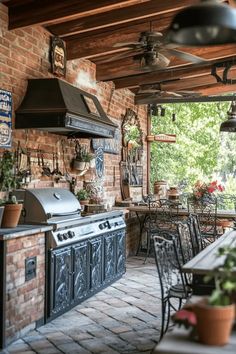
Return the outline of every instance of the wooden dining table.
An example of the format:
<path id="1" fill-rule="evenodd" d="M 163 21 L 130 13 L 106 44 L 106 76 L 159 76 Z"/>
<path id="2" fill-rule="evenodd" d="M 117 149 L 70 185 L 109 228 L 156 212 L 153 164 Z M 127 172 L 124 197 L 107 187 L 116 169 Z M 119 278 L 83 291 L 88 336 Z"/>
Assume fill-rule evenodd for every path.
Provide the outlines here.
<path id="1" fill-rule="evenodd" d="M 223 263 L 224 259 L 224 256 L 219 257 L 217 254 L 220 247 L 228 246 L 232 247 L 236 247 L 236 230 L 229 230 L 226 232 L 216 240 L 205 248 L 182 267 L 182 270 L 187 273 L 198 274 L 206 274 L 212 271 Z"/>

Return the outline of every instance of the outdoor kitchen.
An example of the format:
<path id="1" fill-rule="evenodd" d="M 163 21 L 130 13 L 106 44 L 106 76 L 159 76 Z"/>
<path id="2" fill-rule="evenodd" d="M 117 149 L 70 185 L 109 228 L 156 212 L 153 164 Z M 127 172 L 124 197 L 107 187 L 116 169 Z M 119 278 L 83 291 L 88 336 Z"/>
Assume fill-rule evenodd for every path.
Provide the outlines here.
<path id="1" fill-rule="evenodd" d="M 1 172 L 2 187 L 1 200 L 7 200 L 9 189 L 23 205 L 19 225 L 13 228 L 0 229 L 0 291 L 2 295 L 0 299 L 0 346 L 4 347 L 30 330 L 55 318 L 117 280 L 125 273 L 125 257 L 136 252 L 138 242 L 135 233 L 138 226 L 134 218 L 124 214 L 124 207 L 115 207 L 116 201 L 122 201 L 120 182 L 121 142 L 122 138 L 121 126 L 128 109 L 137 114 L 142 130 L 146 130 L 146 109 L 135 107 L 132 93 L 114 91 L 113 83 L 95 82 L 96 66 L 87 60 L 67 61 L 65 77 L 52 73 L 50 34 L 41 27 L 27 28 L 20 33 L 8 30 L 7 6 L 0 5 L 2 26 L 1 39 L 12 57 L 12 62 L 3 62 L 1 78 L 1 99 L 6 98 L 9 105 L 6 119 L 2 119 L 5 130 L 1 129 L 1 156 L 6 150 L 3 161 L 10 171 L 14 171 L 16 180 L 10 180 L 11 173 Z M 78 155 L 78 147 L 92 156 L 93 161 L 87 161 L 85 167 L 75 168 L 74 161 Z M 84 206 L 77 197 L 77 192 L 82 189 L 89 190 L 92 202 Z M 145 180 L 138 193 L 145 188 Z M 2 137 L 5 131 L 7 137 Z M 31 51 L 35 48 L 35 54 Z"/>
<path id="2" fill-rule="evenodd" d="M 233 132 L 236 132 L 235 70 L 236 6 L 231 0 L 187 1 L 124 0 L 74 1 L 1 0 L 0 5 L 0 354 L 61 354 L 193 353 L 235 353 L 235 266 L 236 176 Z M 208 309 L 213 311 L 229 308 L 227 332 L 223 338 L 215 334 L 214 326 L 225 325 L 223 321 L 205 320 Z M 203 306 L 202 324 L 211 323 L 201 332 L 197 309 Z M 179 331 L 174 325 L 180 323 L 191 326 Z M 192 318 L 188 324 L 187 317 L 179 320 L 183 311 Z M 205 275 L 210 275 L 215 272 L 206 286 Z M 195 295 L 205 301 L 195 303 Z M 213 334 L 208 345 L 208 329 Z"/>

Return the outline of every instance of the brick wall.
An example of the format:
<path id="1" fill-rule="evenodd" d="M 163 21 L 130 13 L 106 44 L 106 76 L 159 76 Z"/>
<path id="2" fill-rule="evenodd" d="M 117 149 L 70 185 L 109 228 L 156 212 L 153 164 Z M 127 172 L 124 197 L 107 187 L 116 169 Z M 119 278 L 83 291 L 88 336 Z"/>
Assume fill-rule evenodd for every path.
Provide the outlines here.
<path id="1" fill-rule="evenodd" d="M 6 270 L 6 333 L 7 343 L 19 337 L 30 328 L 34 328 L 36 321 L 42 319 L 44 316 L 45 279 L 45 234 L 42 233 L 10 240 L 7 243 Z M 25 258 L 36 256 L 37 262 L 37 273 L 35 278 L 26 282 L 25 279 Z"/>
<path id="2" fill-rule="evenodd" d="M 27 83 L 27 79 L 32 78 L 37 78 L 54 77 L 50 72 L 49 51 L 50 34 L 41 27 L 36 26 L 10 31 L 7 30 L 8 24 L 8 16 L 7 9 L 4 5 L 0 4 L 0 19 L 1 23 L 0 34 L 0 88 L 10 90 L 13 94 L 13 110 L 17 109 L 23 98 L 26 90 Z M 144 140 L 146 136 L 146 107 L 142 106 L 134 106 L 134 96 L 128 89 L 118 90 L 114 90 L 114 84 L 111 82 L 106 83 L 102 82 L 96 83 L 96 66 L 89 61 L 83 60 L 67 61 L 67 68 L 66 81 L 97 96 L 106 112 L 112 120 L 120 126 L 124 115 L 127 108 L 131 108 L 138 113 L 144 135 Z M 74 142 L 60 136 L 40 131 L 26 130 L 17 130 L 13 132 L 13 146 L 15 149 L 18 143 L 24 148 L 45 150 L 44 160 L 52 168 L 52 153 L 58 152 L 59 156 L 59 168 L 63 174 L 67 172 L 69 176 L 76 178 L 76 189 L 82 188 L 83 181 L 96 179 L 95 169 L 92 169 L 83 176 L 79 176 L 75 171 L 71 170 L 70 164 L 74 154 Z M 101 183 L 104 187 L 104 201 L 113 206 L 116 197 L 120 197 L 120 175 L 119 166 L 121 155 L 105 154 L 105 170 L 104 177 Z M 41 173 L 42 169 L 38 164 L 37 154 L 35 151 L 31 156 L 32 181 L 27 187 L 48 187 L 52 186 L 69 187 L 68 181 L 64 180 L 57 184 L 52 177 L 42 177 Z M 144 194 L 146 191 L 146 167 L 144 164 Z M 144 142 L 144 150 L 143 161 L 146 161 L 146 143 Z M 89 145 L 89 139 L 81 141 Z M 64 163 L 63 160 L 63 149 L 64 151 Z"/>

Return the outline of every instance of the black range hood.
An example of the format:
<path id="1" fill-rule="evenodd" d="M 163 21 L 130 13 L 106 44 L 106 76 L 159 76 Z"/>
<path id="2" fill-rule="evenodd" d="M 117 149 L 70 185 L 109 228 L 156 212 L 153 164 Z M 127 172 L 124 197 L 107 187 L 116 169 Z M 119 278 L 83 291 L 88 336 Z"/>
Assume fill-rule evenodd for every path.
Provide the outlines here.
<path id="1" fill-rule="evenodd" d="M 50 78 L 46 79 L 32 79 L 28 80 L 28 85 L 26 93 L 21 105 L 16 111 L 15 129 L 38 129 L 57 134 L 65 135 L 73 137 L 90 138 L 113 138 L 117 125 L 112 122 L 107 116 L 100 103 L 96 97 L 66 82 L 56 78 Z"/>

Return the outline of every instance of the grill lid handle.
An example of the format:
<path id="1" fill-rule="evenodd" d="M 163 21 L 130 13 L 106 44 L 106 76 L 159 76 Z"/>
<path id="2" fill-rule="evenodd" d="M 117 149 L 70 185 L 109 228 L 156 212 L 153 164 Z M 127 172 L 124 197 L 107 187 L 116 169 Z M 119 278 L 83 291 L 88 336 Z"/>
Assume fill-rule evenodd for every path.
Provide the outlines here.
<path id="1" fill-rule="evenodd" d="M 80 214 L 81 210 L 82 209 L 77 209 L 76 211 L 65 213 L 48 213 L 46 214 L 48 219 L 55 217 L 66 216 L 74 215 L 79 214 Z"/>

